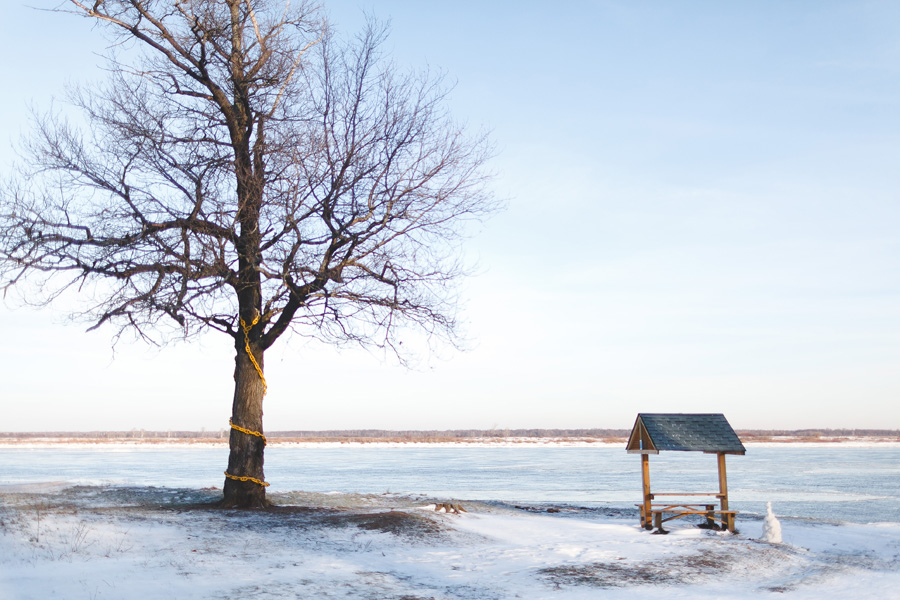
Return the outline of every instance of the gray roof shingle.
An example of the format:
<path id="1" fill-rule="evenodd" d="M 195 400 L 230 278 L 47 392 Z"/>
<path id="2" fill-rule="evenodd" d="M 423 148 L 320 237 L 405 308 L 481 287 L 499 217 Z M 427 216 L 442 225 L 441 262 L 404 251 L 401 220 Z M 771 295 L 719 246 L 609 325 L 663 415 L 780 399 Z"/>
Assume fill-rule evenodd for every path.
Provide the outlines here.
<path id="1" fill-rule="evenodd" d="M 745 448 L 723 414 L 685 414 L 639 413 L 628 446 L 628 451 L 641 451 L 639 427 L 643 424 L 652 449 L 659 451 L 696 451 L 722 453 L 745 454 Z"/>

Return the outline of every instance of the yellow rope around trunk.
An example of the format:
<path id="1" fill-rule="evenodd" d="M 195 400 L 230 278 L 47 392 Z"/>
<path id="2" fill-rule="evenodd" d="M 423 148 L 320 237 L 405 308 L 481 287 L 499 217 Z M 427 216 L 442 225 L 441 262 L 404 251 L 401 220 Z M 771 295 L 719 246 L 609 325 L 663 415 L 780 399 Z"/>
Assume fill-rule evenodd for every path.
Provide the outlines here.
<path id="1" fill-rule="evenodd" d="M 246 434 L 258 437 L 260 437 L 265 445 L 267 444 L 267 440 L 265 436 L 261 433 L 256 431 L 249 430 L 234 424 L 230 418 L 229 423 L 231 428 Z"/>
<path id="2" fill-rule="evenodd" d="M 250 481 L 255 483 L 264 487 L 268 487 L 270 484 L 266 482 L 250 476 L 235 476 L 225 471 L 224 473 L 227 478 L 245 482 Z M 234 424 L 230 418 L 229 423 L 231 428 L 252 436 L 260 437 L 265 445 L 268 443 L 265 437 L 262 433 L 243 428 Z"/>
<path id="3" fill-rule="evenodd" d="M 262 370 L 254 356 L 250 348 L 249 339 L 249 330 L 258 323 L 260 317 L 257 315 L 249 326 L 245 322 L 242 317 L 239 317 L 241 326 L 244 333 L 245 341 L 245 349 L 248 356 L 255 368 L 263 384 L 263 395 L 267 394 L 267 384 Z M 238 481 L 246 482 L 250 481 L 264 487 L 267 487 L 271 484 L 256 478 L 248 476 L 236 476 L 225 471 L 224 473 L 227 478 Z M 234 424 L 230 418 L 229 423 L 231 428 L 246 434 L 261 438 L 264 444 L 268 444 L 266 438 L 262 433 L 244 428 Z"/>
<path id="4" fill-rule="evenodd" d="M 263 394 L 264 396 L 267 392 L 267 384 L 262 370 L 250 349 L 249 336 L 249 332 L 258 322 L 260 317 L 257 315 L 249 326 L 245 322 L 243 318 L 239 317 L 241 326 L 243 330 L 245 339 L 245 349 L 248 356 L 257 371 L 264 387 Z"/>
<path id="5" fill-rule="evenodd" d="M 224 473 L 227 478 L 234 480 L 245 482 L 249 481 L 257 484 L 264 487 L 268 487 L 270 484 L 267 482 L 252 477 L 246 476 L 236 476 L 232 475 L 225 471 Z"/>

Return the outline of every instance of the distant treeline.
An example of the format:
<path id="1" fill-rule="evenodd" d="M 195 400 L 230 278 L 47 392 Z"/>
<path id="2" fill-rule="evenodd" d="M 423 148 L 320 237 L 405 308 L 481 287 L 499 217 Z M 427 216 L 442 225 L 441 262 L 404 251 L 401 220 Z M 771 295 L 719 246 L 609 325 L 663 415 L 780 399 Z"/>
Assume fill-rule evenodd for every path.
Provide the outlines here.
<path id="1" fill-rule="evenodd" d="M 396 441 L 427 442 L 480 439 L 526 438 L 538 439 L 547 438 L 589 440 L 624 440 L 630 433 L 630 429 L 606 429 L 594 428 L 572 429 L 502 429 L 494 428 L 489 430 L 469 429 L 431 430 L 393 430 L 371 429 L 310 431 L 278 431 L 266 433 L 266 437 L 274 440 L 319 441 Z M 230 432 L 225 428 L 219 430 L 179 431 L 152 431 L 137 429 L 126 431 L 50 432 L 0 432 L 0 439 L 83 439 L 87 440 L 126 439 L 168 440 L 225 439 Z M 809 440 L 855 437 L 900 439 L 900 430 L 866 429 L 801 429 L 797 430 L 737 430 L 739 437 L 745 441 L 759 441 L 782 438 L 795 438 Z"/>
<path id="2" fill-rule="evenodd" d="M 489 430 L 467 429 L 445 430 L 383 430 L 377 429 L 310 431 L 286 431 L 272 433 L 273 438 L 348 438 L 392 439 L 397 438 L 414 440 L 498 438 L 520 437 L 531 438 L 610 438 L 627 437 L 631 430 L 619 429 L 494 429 Z"/>
<path id="3" fill-rule="evenodd" d="M 516 437 L 539 438 L 621 438 L 629 436 L 630 430 L 622 429 L 495 429 L 486 430 L 469 429 L 447 430 L 392 430 L 370 429 L 309 431 L 282 431 L 266 432 L 266 437 L 273 439 L 328 440 L 363 439 L 382 440 L 405 439 L 413 441 L 424 441 L 481 438 L 505 438 Z M 96 439 L 197 439 L 227 437 L 228 429 L 224 428 L 220 430 L 180 431 L 153 431 L 136 429 L 127 431 L 51 432 L 0 432 L 0 439 L 57 438 Z"/>
<path id="4" fill-rule="evenodd" d="M 737 434 L 744 440 L 753 441 L 754 438 L 785 437 L 810 438 L 832 438 L 855 437 L 886 437 L 893 438 L 900 437 L 900 430 L 866 429 L 800 429 L 798 430 L 736 430 Z"/>

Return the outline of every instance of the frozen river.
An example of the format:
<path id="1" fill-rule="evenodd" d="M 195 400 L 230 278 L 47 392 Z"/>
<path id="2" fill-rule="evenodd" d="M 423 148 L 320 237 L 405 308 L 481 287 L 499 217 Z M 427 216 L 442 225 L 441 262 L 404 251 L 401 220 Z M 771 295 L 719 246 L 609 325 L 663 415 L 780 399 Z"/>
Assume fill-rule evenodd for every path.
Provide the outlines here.
<path id="1" fill-rule="evenodd" d="M 266 476 L 272 492 L 302 491 L 417 494 L 457 500 L 495 500 L 522 503 L 551 503 L 631 509 L 641 498 L 639 458 L 616 446 L 576 447 L 536 447 L 521 445 L 499 447 L 443 446 L 314 445 L 310 446 L 272 446 L 266 450 Z M 777 444 L 748 447 L 746 456 L 728 456 L 728 480 L 732 508 L 747 513 L 763 513 L 766 500 L 771 502 L 780 516 L 865 523 L 886 521 L 900 522 L 900 447 L 894 444 L 846 445 Z M 89 484 L 143 485 L 191 488 L 221 486 L 228 450 L 224 447 L 177 446 L 173 447 L 130 446 L 0 447 L 0 484 L 60 481 Z M 654 491 L 713 491 L 717 488 L 716 456 L 690 453 L 664 453 L 649 460 Z"/>

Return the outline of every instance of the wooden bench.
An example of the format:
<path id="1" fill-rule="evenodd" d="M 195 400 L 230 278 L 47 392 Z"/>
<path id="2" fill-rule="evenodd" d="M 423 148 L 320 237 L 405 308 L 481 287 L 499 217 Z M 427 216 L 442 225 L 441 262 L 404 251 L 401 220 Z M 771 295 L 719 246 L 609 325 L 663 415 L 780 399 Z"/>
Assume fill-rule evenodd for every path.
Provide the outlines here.
<path id="1" fill-rule="evenodd" d="M 735 533 L 735 516 L 739 511 L 716 508 L 715 504 L 703 503 L 651 503 L 649 513 L 645 504 L 636 504 L 640 509 L 640 524 L 647 529 L 655 529 L 660 533 L 668 533 L 662 528 L 663 523 L 691 515 L 702 515 L 706 517 L 706 522 L 700 526 L 712 529 L 726 529 Z M 712 493 L 658 493 L 649 495 L 651 501 L 658 496 L 672 496 L 676 497 L 699 496 L 722 498 L 724 494 Z"/>

